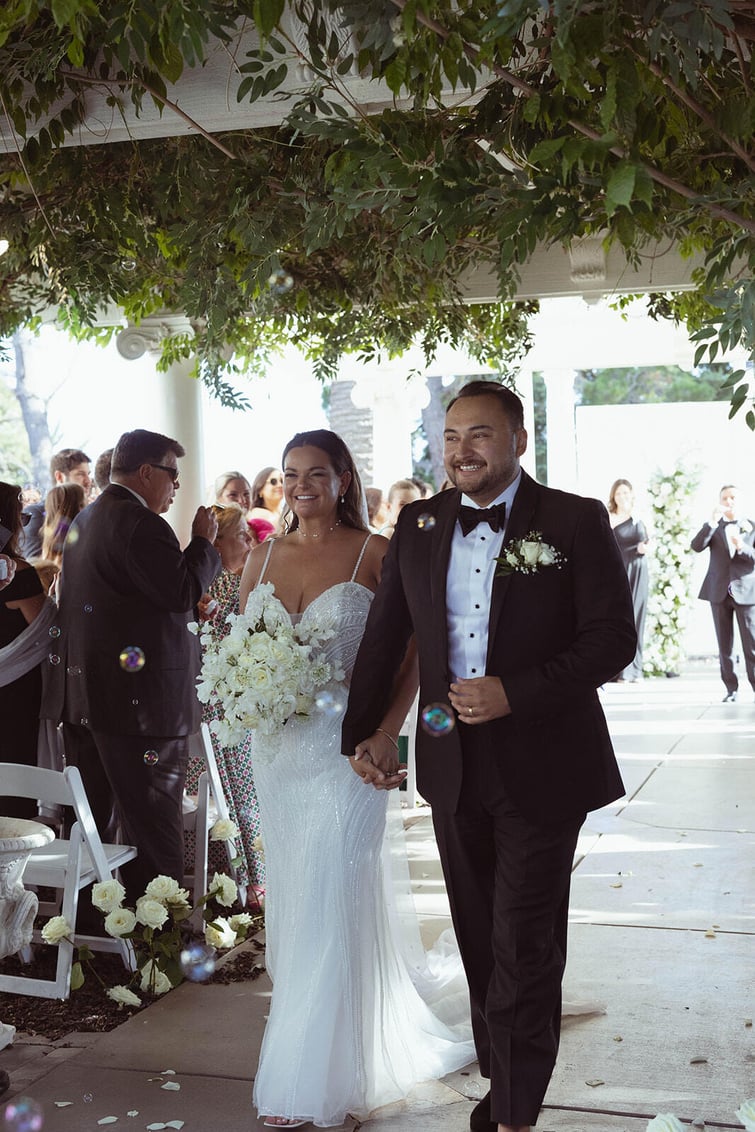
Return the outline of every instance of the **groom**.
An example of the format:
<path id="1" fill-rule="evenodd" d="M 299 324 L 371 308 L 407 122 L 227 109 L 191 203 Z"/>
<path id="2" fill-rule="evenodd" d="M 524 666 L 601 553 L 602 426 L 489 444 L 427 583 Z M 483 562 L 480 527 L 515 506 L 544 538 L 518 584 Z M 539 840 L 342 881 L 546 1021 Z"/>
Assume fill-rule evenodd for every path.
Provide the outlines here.
<path id="1" fill-rule="evenodd" d="M 520 400 L 496 382 L 478 381 L 467 384 L 446 411 L 445 470 L 456 488 L 403 508 L 388 552 L 355 667 L 343 730 L 343 750 L 365 782 L 391 789 L 400 781 L 393 744 L 380 727 L 408 641 L 414 634 L 420 661 L 420 709 L 436 708 L 417 733 L 417 775 L 420 792 L 430 803 L 456 931 L 470 988 L 473 1029 L 481 1072 L 492 1081 L 490 1093 L 471 1112 L 473 1132 L 527 1132 L 535 1122 L 553 1069 L 558 1048 L 570 877 L 578 833 L 587 812 L 621 796 L 623 788 L 596 689 L 629 663 L 637 646 L 626 573 L 602 504 L 540 486 L 519 468 L 527 441 Z M 497 569 L 496 558 L 509 552 L 507 574 Z"/>

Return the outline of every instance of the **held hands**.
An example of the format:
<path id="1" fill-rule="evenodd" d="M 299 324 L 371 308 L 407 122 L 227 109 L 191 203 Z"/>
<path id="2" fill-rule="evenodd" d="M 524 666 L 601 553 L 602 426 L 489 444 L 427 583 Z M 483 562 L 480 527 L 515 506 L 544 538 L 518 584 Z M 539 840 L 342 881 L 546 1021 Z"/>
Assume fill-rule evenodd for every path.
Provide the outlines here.
<path id="1" fill-rule="evenodd" d="M 209 542 L 214 543 L 217 535 L 218 525 L 217 519 L 214 513 L 208 508 L 201 506 L 197 509 L 192 525 L 192 537 L 201 537 L 206 538 Z"/>
<path id="2" fill-rule="evenodd" d="M 388 790 L 397 788 L 405 779 L 407 771 L 399 769 L 397 749 L 389 738 L 381 732 L 377 731 L 356 746 L 354 756 L 349 758 L 352 769 L 367 784 L 379 790 Z"/>
<path id="3" fill-rule="evenodd" d="M 14 578 L 16 571 L 16 563 L 14 559 L 4 554 L 0 554 L 0 590 L 8 585 Z"/>
<path id="4" fill-rule="evenodd" d="M 458 679 L 450 685 L 449 700 L 461 723 L 474 725 L 487 722 L 511 714 L 511 709 L 507 696 L 500 678 L 495 676 L 484 676 L 479 678 Z"/>

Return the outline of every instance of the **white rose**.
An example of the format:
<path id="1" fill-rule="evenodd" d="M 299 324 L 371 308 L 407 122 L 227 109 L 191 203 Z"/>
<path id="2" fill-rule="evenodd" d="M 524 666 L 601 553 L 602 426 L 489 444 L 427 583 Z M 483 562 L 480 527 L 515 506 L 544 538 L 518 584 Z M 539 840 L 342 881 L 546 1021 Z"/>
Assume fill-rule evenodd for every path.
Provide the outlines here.
<path id="1" fill-rule="evenodd" d="M 659 1114 L 647 1124 L 646 1132 L 685 1132 L 684 1127 L 674 1114 Z"/>
<path id="2" fill-rule="evenodd" d="M 121 937 L 125 934 L 133 931 L 136 925 L 136 916 L 130 909 L 124 908 L 116 908 L 108 914 L 105 920 L 104 925 L 106 932 L 110 935 L 117 938 Z"/>
<path id="3" fill-rule="evenodd" d="M 174 878 L 161 874 L 156 877 L 146 886 L 145 893 L 145 897 L 158 901 L 163 901 L 172 897 L 178 892 L 180 887 L 178 883 Z"/>
<path id="4" fill-rule="evenodd" d="M 140 998 L 128 988 L 122 985 L 117 985 L 107 990 L 107 996 L 112 1000 L 120 1005 L 133 1006 L 141 1006 Z"/>
<path id="5" fill-rule="evenodd" d="M 233 904 L 237 897 L 238 892 L 236 883 L 228 875 L 215 873 L 210 884 L 210 892 L 219 903 L 229 907 Z"/>
<path id="6" fill-rule="evenodd" d="M 228 948 L 233 946 L 236 942 L 236 932 L 231 926 L 228 920 L 218 916 L 212 923 L 206 924 L 204 934 L 205 942 L 209 945 L 218 948 Z"/>
<path id="7" fill-rule="evenodd" d="M 149 960 L 142 969 L 142 975 L 140 985 L 140 989 L 144 992 L 151 992 L 157 995 L 164 994 L 172 988 L 172 984 L 166 974 L 158 969 L 155 960 Z"/>
<path id="8" fill-rule="evenodd" d="M 178 888 L 175 893 L 165 898 L 165 903 L 171 912 L 175 909 L 180 909 L 190 907 L 189 892 L 183 888 Z"/>
<path id="9" fill-rule="evenodd" d="M 553 565 L 556 559 L 553 548 L 547 544 L 541 544 L 538 560 L 539 564 L 546 566 Z"/>
<path id="10" fill-rule="evenodd" d="M 231 928 L 236 932 L 251 925 L 253 921 L 253 917 L 248 912 L 242 912 L 244 913 L 237 914 L 229 918 L 228 922 Z"/>
<path id="11" fill-rule="evenodd" d="M 71 936 L 71 928 L 64 916 L 56 916 L 48 920 L 42 930 L 41 934 L 44 941 L 49 944 L 57 944 L 67 937 Z"/>
<path id="12" fill-rule="evenodd" d="M 121 906 L 125 895 L 125 888 L 115 879 L 105 882 L 98 882 L 93 885 L 91 898 L 92 904 L 102 912 L 108 913 Z"/>
<path id="13" fill-rule="evenodd" d="M 210 840 L 217 841 L 226 841 L 236 838 L 239 834 L 239 830 L 235 823 L 231 820 L 222 818 L 217 820 L 211 828 L 209 834 Z"/>
<path id="14" fill-rule="evenodd" d="M 750 1099 L 743 1102 L 735 1114 L 738 1119 L 743 1123 L 747 1132 L 755 1132 L 755 1099 Z"/>
<path id="15" fill-rule="evenodd" d="M 525 564 L 528 566 L 533 566 L 537 564 L 539 555 L 541 548 L 541 543 L 530 541 L 522 541 L 521 546 L 521 554 Z"/>
<path id="16" fill-rule="evenodd" d="M 145 896 L 140 898 L 137 902 L 136 909 L 136 919 L 142 924 L 147 927 L 154 928 L 161 928 L 168 916 L 168 912 L 162 903 L 158 901 Z"/>

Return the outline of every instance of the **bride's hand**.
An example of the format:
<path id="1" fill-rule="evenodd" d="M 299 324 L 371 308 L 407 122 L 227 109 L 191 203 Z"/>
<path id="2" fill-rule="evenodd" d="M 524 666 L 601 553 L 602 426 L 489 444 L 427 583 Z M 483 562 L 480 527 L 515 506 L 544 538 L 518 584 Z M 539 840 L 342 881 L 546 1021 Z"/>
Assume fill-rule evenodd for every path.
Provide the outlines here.
<path id="1" fill-rule="evenodd" d="M 396 789 L 406 778 L 406 771 L 399 769 L 397 750 L 388 737 L 381 732 L 376 732 L 368 738 L 357 745 L 354 756 L 348 758 L 353 770 L 365 783 L 373 786 L 377 789 Z"/>

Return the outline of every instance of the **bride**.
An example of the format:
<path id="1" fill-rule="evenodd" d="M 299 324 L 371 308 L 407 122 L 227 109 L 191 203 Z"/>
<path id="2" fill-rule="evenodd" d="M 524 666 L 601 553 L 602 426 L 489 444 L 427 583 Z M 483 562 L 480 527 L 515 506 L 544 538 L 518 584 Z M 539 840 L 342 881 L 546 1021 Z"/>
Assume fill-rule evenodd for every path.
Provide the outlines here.
<path id="1" fill-rule="evenodd" d="M 273 583 L 275 599 L 296 624 L 314 633 L 324 624 L 337 627 L 325 647 L 326 659 L 346 676 L 317 697 L 318 708 L 307 718 L 291 717 L 272 738 L 254 732 L 253 760 L 265 850 L 267 881 L 266 918 L 267 964 L 274 990 L 254 1087 L 254 1105 L 269 1127 L 339 1126 L 349 1113 L 358 1117 L 403 1096 L 419 1081 L 438 1078 L 475 1060 L 467 995 L 454 993 L 425 964 L 412 961 L 399 929 L 399 916 L 391 893 L 385 833 L 388 793 L 366 786 L 340 754 L 340 725 L 347 687 L 388 542 L 366 530 L 360 482 L 349 449 L 334 432 L 318 430 L 295 435 L 283 452 L 283 473 L 288 522 L 286 534 L 256 547 L 248 559 L 239 589 L 242 611 L 252 590 L 263 583 Z M 416 688 L 412 672 L 401 672 L 381 729 L 386 741 L 394 744 Z"/>

